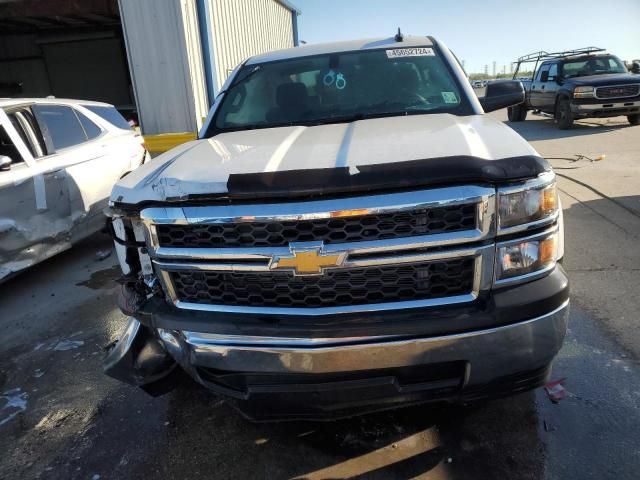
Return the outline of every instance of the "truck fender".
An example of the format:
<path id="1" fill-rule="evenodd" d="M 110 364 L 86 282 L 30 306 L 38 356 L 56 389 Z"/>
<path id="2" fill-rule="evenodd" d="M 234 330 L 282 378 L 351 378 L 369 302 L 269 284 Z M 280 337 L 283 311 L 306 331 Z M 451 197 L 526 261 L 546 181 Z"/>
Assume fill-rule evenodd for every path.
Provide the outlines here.
<path id="1" fill-rule="evenodd" d="M 559 101 L 563 99 L 571 100 L 571 96 L 566 92 L 559 92 L 556 96 L 554 107 L 554 112 L 556 111 Z"/>

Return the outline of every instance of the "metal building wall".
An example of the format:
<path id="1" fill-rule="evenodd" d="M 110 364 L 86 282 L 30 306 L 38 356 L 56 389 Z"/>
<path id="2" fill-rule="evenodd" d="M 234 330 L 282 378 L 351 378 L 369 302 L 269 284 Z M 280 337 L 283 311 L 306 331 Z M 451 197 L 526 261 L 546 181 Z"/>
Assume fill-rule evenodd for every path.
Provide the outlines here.
<path id="1" fill-rule="evenodd" d="M 197 131 L 208 111 L 208 106 L 196 5 L 195 0 L 119 0 L 120 10 L 132 80 L 142 128 L 144 134 Z"/>
<path id="2" fill-rule="evenodd" d="M 248 57 L 270 51 L 294 46 L 294 27 L 293 16 L 297 14 L 277 0 L 208 0 L 207 11 L 209 23 L 212 27 L 213 39 L 213 53 L 215 60 L 215 67 L 216 91 L 220 88 L 233 68 Z"/>
<path id="3" fill-rule="evenodd" d="M 21 91 L 26 93 L 13 94 L 9 96 L 23 96 L 44 97 L 52 94 L 51 88 L 47 73 L 46 65 L 41 50 L 36 42 L 37 34 L 26 34 L 4 35 L 0 31 L 0 83 L 22 83 Z M 0 92 L 0 97 L 6 95 Z"/>

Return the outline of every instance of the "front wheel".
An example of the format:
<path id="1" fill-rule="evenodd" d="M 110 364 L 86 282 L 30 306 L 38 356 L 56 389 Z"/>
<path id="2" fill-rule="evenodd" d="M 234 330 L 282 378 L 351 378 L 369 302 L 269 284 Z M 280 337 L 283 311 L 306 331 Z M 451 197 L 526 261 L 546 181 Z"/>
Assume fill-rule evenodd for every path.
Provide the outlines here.
<path id="1" fill-rule="evenodd" d="M 517 122 L 524 121 L 527 115 L 527 110 L 525 104 L 519 104 L 514 106 L 508 107 L 508 117 L 509 121 L 513 122 Z"/>
<path id="2" fill-rule="evenodd" d="M 557 104 L 555 112 L 555 118 L 559 129 L 563 130 L 570 129 L 573 125 L 574 119 L 569 100 L 567 99 L 560 99 Z"/>
<path id="3" fill-rule="evenodd" d="M 634 114 L 632 115 L 628 115 L 627 118 L 630 124 L 633 125 L 640 125 L 640 114 Z"/>

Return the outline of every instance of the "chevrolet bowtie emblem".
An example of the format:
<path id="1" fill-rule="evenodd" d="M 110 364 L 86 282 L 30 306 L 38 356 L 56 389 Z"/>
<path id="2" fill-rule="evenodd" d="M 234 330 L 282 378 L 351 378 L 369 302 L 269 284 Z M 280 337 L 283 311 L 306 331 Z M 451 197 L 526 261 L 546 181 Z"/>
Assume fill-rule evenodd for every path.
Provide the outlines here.
<path id="1" fill-rule="evenodd" d="M 290 244 L 290 250 L 291 254 L 286 256 L 274 256 L 269 266 L 270 270 L 293 270 L 295 275 L 319 275 L 323 273 L 326 268 L 336 267 L 341 266 L 347 253 L 345 252 L 327 254 L 323 253 L 323 245 L 320 243 L 311 245 L 302 245 Z"/>

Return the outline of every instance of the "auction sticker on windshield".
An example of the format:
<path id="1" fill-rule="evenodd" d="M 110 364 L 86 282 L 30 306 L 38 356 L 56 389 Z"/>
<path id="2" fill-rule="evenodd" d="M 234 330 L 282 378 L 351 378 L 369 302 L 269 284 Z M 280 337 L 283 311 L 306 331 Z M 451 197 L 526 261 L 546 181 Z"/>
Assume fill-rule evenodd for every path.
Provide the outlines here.
<path id="1" fill-rule="evenodd" d="M 443 91 L 441 94 L 445 103 L 450 103 L 454 104 L 458 103 L 457 95 L 453 92 Z"/>
<path id="2" fill-rule="evenodd" d="M 387 57 L 390 58 L 415 57 L 418 56 L 436 56 L 432 48 L 417 47 L 415 48 L 403 48 L 390 50 L 386 50 Z"/>

